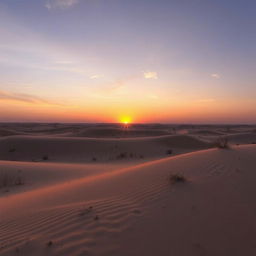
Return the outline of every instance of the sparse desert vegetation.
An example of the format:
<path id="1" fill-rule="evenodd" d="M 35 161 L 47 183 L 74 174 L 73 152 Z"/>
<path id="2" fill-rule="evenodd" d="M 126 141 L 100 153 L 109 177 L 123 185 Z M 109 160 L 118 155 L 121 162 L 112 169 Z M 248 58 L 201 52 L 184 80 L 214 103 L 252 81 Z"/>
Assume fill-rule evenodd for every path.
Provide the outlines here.
<path id="1" fill-rule="evenodd" d="M 48 155 L 45 155 L 41 158 L 45 161 L 49 160 L 49 159 Z"/>
<path id="2" fill-rule="evenodd" d="M 174 152 L 173 151 L 172 149 L 168 149 L 167 151 L 166 149 L 166 154 L 169 155 L 170 155 Z"/>
<path id="3" fill-rule="evenodd" d="M 142 159 L 145 157 L 141 154 L 139 154 L 124 152 L 120 152 L 122 153 L 119 153 L 116 157 L 117 160 L 131 158 L 135 158 Z"/>
<path id="4" fill-rule="evenodd" d="M 10 148 L 9 151 L 11 153 L 15 152 L 16 150 L 16 148 Z"/>
<path id="5" fill-rule="evenodd" d="M 222 149 L 229 149 L 230 147 L 229 142 L 227 137 L 223 136 L 221 137 L 220 137 L 216 140 L 215 144 L 217 148 Z"/>
<path id="6" fill-rule="evenodd" d="M 47 244 L 48 247 L 51 247 L 53 244 L 52 240 L 51 242 L 50 240 Z"/>
<path id="7" fill-rule="evenodd" d="M 128 157 L 128 153 L 126 152 L 120 152 L 122 153 L 118 154 L 116 158 L 119 159 L 123 159 Z"/>
<path id="8" fill-rule="evenodd" d="M 94 218 L 95 221 L 99 220 L 99 216 L 97 214 Z"/>
<path id="9" fill-rule="evenodd" d="M 14 186 L 24 185 L 24 180 L 22 176 L 22 172 L 19 170 L 15 173 L 3 170 L 0 170 L 0 188 L 5 188 L 9 187 Z"/>
<path id="10" fill-rule="evenodd" d="M 169 179 L 171 183 L 172 184 L 179 183 L 183 183 L 187 181 L 184 175 L 182 174 L 177 173 L 175 174 L 171 174 Z"/>

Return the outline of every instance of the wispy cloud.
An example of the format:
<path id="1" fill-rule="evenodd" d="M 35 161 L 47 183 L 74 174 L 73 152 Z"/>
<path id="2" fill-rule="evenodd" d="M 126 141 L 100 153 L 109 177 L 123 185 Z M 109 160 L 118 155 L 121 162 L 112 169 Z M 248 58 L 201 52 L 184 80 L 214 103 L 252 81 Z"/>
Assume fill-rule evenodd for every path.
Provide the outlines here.
<path id="1" fill-rule="evenodd" d="M 97 74 L 93 75 L 92 75 L 88 78 L 93 79 L 98 79 L 102 77 L 101 75 Z"/>
<path id="2" fill-rule="evenodd" d="M 220 78 L 220 74 L 216 73 L 214 73 L 210 75 L 212 76 L 210 77 L 216 78 L 214 79 L 219 79 Z"/>
<path id="3" fill-rule="evenodd" d="M 51 9 L 58 8 L 65 9 L 70 7 L 78 3 L 80 1 L 78 0 L 48 0 L 45 5 L 46 8 L 50 10 Z"/>
<path id="4" fill-rule="evenodd" d="M 23 102 L 33 104 L 38 104 L 55 105 L 65 105 L 60 103 L 59 103 L 45 99 L 42 98 L 34 95 L 19 93 L 15 93 L 4 91 L 0 91 L 0 101 L 5 100 L 9 100 L 19 102 Z"/>
<path id="5" fill-rule="evenodd" d="M 158 75 L 157 72 L 147 71 L 149 72 L 144 72 L 143 74 L 145 79 L 158 79 Z"/>

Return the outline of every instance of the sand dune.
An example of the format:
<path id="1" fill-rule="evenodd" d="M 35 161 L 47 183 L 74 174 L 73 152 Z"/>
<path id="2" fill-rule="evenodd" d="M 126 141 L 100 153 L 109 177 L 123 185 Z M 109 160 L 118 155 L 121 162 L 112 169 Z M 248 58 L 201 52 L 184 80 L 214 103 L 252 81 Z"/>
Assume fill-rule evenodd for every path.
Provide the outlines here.
<path id="1" fill-rule="evenodd" d="M 131 137 L 116 138 L 116 125 L 92 125 L 48 124 L 21 124 L 16 126 L 7 124 L 2 127 L 6 131 L 11 130 L 15 133 L 0 137 L 0 256 L 20 255 L 27 256 L 37 255 L 76 256 L 80 255 L 113 256 L 170 255 L 181 256 L 216 255 L 225 256 L 256 255 L 256 243 L 254 238 L 256 227 L 255 185 L 256 145 L 251 144 L 256 140 L 253 127 L 242 126 L 234 127 L 225 132 L 225 127 L 207 127 L 152 125 L 137 125 Z M 221 136 L 226 136 L 230 144 L 229 149 L 217 149 L 215 142 Z M 173 182 L 170 177 L 176 174 L 180 175 L 181 182 Z M 164 131 L 177 134 L 156 136 Z M 137 136 L 148 133 L 148 137 Z M 155 133 L 150 132 L 155 129 Z"/>
<path id="2" fill-rule="evenodd" d="M 45 123 L 0 123 L 0 136 L 23 135 L 41 136 L 44 135 L 51 136 L 78 137 L 101 138 L 122 138 L 145 137 L 180 134 L 187 134 L 207 136 L 235 135 L 242 133 L 255 133 L 256 127 L 255 125 L 181 125 L 159 124 L 134 124 L 128 128 L 118 124 L 81 124 Z"/>
<path id="3" fill-rule="evenodd" d="M 137 137 L 154 136 L 167 135 L 168 133 L 169 132 L 163 130 L 147 129 L 138 129 L 130 128 L 132 129 L 116 128 L 96 128 L 98 129 L 92 128 L 87 128 L 89 129 L 85 129 L 82 131 L 74 133 L 75 132 L 71 133 L 70 132 L 70 136 L 81 137 L 127 137 Z M 66 136 L 69 135 L 69 134 L 66 134 Z"/>
<path id="4" fill-rule="evenodd" d="M 97 163 L 99 164 L 80 164 L 46 163 L 23 162 L 17 161 L 18 162 L 8 161 L 0 161 L 0 196 L 9 196 L 15 193 L 19 193 L 55 184 L 62 182 L 69 182 L 75 179 L 87 177 L 101 173 L 110 172 L 130 165 L 127 163 L 117 163 L 109 165 L 103 164 Z M 7 183 L 11 186 L 3 186 L 3 179 L 4 177 Z M 16 185 L 14 184 L 18 182 L 21 184 Z M 130 163 L 131 165 L 135 163 Z"/>
<path id="5" fill-rule="evenodd" d="M 173 130 L 169 126 L 165 125 L 135 125 L 128 128 L 120 125 L 121 124 L 8 124 L 2 125 L 0 123 L 0 136 L 18 135 L 19 134 L 36 136 L 37 135 L 41 136 L 42 135 L 55 136 L 80 137 L 101 138 L 138 137 L 167 135 L 173 134 Z"/>
<path id="6" fill-rule="evenodd" d="M 203 255 L 254 255 L 256 251 L 254 235 L 255 231 L 255 216 L 256 210 L 254 196 L 255 192 L 255 161 L 256 145 L 235 147 L 229 150 L 212 149 L 154 161 L 127 168 L 83 178 L 74 179 L 68 183 L 61 183 L 15 195 L 1 198 L 0 203 L 2 207 L 1 216 L 1 255 L 14 255 L 14 251 L 20 255 L 63 255 Z M 171 184 L 168 180 L 171 174 L 182 173 L 187 181 L 180 184 Z"/>
<path id="7" fill-rule="evenodd" d="M 199 130 L 201 129 L 189 132 L 192 134 L 205 135 L 209 136 L 207 135 L 218 136 L 222 136 L 226 134 L 224 133 L 219 131 L 213 130 Z"/>
<path id="8" fill-rule="evenodd" d="M 102 162 L 131 160 L 135 160 L 147 158 L 160 158 L 168 156 L 169 153 L 176 154 L 212 147 L 212 143 L 205 142 L 193 137 L 182 135 L 171 135 L 165 136 L 147 138 L 121 139 L 77 138 L 40 136 L 18 136 L 4 137 L 0 139 L 0 160 L 23 161 L 34 161 L 61 162 L 70 163 L 75 162 L 79 163 L 86 162 Z M 166 152 L 171 149 L 171 152 Z"/>
<path id="9" fill-rule="evenodd" d="M 0 137 L 8 136 L 17 135 L 23 134 L 25 133 L 15 131 L 10 129 L 1 128 L 0 131 Z"/>
<path id="10" fill-rule="evenodd" d="M 228 136 L 229 141 L 234 144 L 256 144 L 256 133 L 248 132 L 250 133 L 243 133 L 231 135 Z"/>

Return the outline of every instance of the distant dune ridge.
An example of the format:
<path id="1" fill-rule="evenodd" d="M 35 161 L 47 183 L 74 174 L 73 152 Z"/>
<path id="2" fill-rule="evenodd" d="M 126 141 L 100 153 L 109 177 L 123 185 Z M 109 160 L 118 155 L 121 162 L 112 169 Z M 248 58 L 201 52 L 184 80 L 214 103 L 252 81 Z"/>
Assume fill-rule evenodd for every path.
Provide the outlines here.
<path id="1" fill-rule="evenodd" d="M 255 240 L 256 218 L 255 194 L 256 140 L 255 126 L 234 126 L 227 128 L 223 126 L 196 126 L 140 125 L 135 126 L 129 136 L 116 136 L 123 128 L 116 125 L 48 124 L 1 124 L 0 129 L 1 134 L 0 143 L 0 256 L 15 255 L 103 255 L 107 256 L 174 255 L 179 256 L 218 255 L 225 256 L 256 255 L 256 244 Z M 217 142 L 220 137 L 228 141 L 228 147 L 218 149 Z"/>
<path id="2" fill-rule="evenodd" d="M 184 135 L 167 135 L 169 136 L 155 137 L 122 139 L 80 138 L 65 137 L 29 136 L 13 136 L 0 139 L 0 159 L 4 160 L 23 161 L 42 161 L 46 160 L 52 162 L 92 162 L 93 160 L 103 162 L 122 160 L 143 158 L 148 157 L 157 158 L 165 157 L 168 149 L 172 149 L 174 154 L 190 151 L 196 149 L 203 149 L 211 147 L 212 144 L 190 136 Z M 47 160 L 43 158 L 47 156 Z"/>

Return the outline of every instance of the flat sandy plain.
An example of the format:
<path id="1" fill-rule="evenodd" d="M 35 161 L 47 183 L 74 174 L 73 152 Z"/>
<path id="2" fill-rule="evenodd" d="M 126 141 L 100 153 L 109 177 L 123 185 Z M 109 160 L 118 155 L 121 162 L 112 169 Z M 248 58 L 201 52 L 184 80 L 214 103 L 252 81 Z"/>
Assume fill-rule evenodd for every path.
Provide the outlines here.
<path id="1" fill-rule="evenodd" d="M 230 256 L 256 256 L 256 126 L 242 125 L 171 125 L 155 124 L 122 126 L 117 124 L 41 124 L 1 123 L 0 128 L 0 255 L 21 255 L 25 256 L 56 255 L 67 255 L 148 256 L 152 255 L 169 256 Z M 219 148 L 220 138 L 229 140 L 227 148 Z"/>

